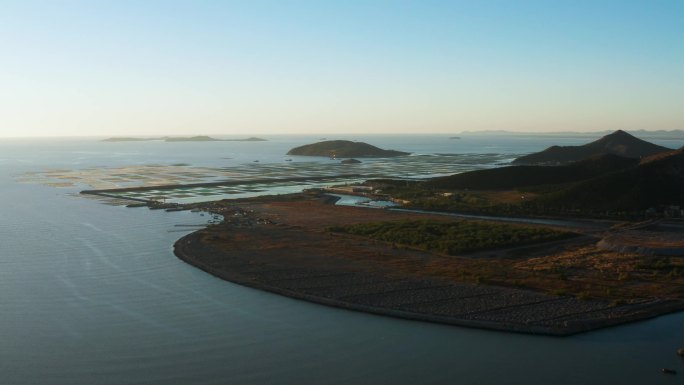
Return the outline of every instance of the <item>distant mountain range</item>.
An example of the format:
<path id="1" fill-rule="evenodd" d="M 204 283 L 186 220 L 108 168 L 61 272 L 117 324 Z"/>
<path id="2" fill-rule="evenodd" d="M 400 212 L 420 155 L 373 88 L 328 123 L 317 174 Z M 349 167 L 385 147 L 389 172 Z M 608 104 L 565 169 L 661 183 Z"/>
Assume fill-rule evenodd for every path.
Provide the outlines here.
<path id="1" fill-rule="evenodd" d="M 587 144 L 578 146 L 552 146 L 542 151 L 517 158 L 512 163 L 516 165 L 532 165 L 536 164 L 553 165 L 565 164 L 607 154 L 617 155 L 628 158 L 641 158 L 673 150 L 637 138 L 621 130 L 618 130 L 597 140 Z"/>
<path id="2" fill-rule="evenodd" d="M 345 140 L 330 140 L 296 147 L 290 150 L 286 155 L 315 156 L 322 156 L 334 158 L 359 158 L 382 157 L 393 157 L 405 155 L 409 155 L 411 153 L 393 150 L 385 150 L 363 142 L 356 142 Z"/>

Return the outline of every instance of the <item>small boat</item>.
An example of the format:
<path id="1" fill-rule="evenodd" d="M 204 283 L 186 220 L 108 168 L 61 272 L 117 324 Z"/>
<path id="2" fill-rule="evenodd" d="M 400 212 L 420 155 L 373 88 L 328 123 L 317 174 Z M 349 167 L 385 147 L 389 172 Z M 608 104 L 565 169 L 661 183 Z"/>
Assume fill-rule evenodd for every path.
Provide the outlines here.
<path id="1" fill-rule="evenodd" d="M 677 354 L 680 356 L 684 356 L 684 348 L 680 348 L 677 350 Z"/>
<path id="2" fill-rule="evenodd" d="M 663 372 L 661 373 L 668 374 L 677 374 L 677 371 L 672 369 L 664 368 L 660 370 Z"/>

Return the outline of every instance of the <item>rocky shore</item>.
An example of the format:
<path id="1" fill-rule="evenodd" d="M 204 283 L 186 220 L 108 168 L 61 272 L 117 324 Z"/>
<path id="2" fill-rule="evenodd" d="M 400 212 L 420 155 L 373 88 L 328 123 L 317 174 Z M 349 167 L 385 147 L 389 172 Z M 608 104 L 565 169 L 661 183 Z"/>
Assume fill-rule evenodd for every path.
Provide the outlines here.
<path id="1" fill-rule="evenodd" d="M 647 318 L 684 309 L 684 302 L 676 299 L 634 299 L 618 303 L 604 299 L 581 299 L 571 296 L 559 296 L 525 289 L 459 281 L 425 273 L 418 269 L 413 273 L 398 266 L 408 263 L 429 266 L 448 263 L 448 258 L 423 251 L 395 247 L 376 241 L 330 233 L 323 230 L 322 221 L 332 213 L 336 224 L 392 218 L 400 218 L 409 214 L 345 207 L 327 206 L 320 202 L 276 202 L 252 203 L 238 207 L 225 208 L 222 213 L 227 221 L 181 238 L 174 246 L 175 254 L 184 261 L 222 279 L 250 287 L 330 306 L 402 318 L 505 331 L 552 335 L 568 335 Z"/>

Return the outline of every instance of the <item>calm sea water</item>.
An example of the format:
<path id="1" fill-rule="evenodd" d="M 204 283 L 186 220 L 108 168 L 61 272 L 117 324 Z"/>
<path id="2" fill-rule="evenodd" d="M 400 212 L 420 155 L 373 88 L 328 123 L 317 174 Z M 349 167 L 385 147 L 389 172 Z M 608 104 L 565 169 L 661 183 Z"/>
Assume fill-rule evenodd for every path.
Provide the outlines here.
<path id="1" fill-rule="evenodd" d="M 673 384 L 680 378 L 659 374 L 662 366 L 684 371 L 684 362 L 675 355 L 676 348 L 684 346 L 684 313 L 566 338 L 555 338 L 486 331 L 389 318 L 331 308 L 290 299 L 221 281 L 179 261 L 172 253 L 172 243 L 190 230 L 179 225 L 202 225 L 207 219 L 198 213 L 180 212 L 171 213 L 111 206 L 73 195 L 79 188 L 57 188 L 15 182 L 20 173 L 51 168 L 187 163 L 198 166 L 225 166 L 254 161 L 283 163 L 287 149 L 319 138 L 291 137 L 269 137 L 269 142 L 241 143 L 103 143 L 90 139 L 68 140 L 0 140 L 0 383 L 7 384 L 533 384 Z M 441 137 L 352 137 L 385 147 L 421 153 L 502 153 L 514 155 L 542 149 L 553 143 L 572 144 L 585 143 L 587 138 L 466 138 L 451 141 Z M 684 141 L 658 142 L 675 148 L 684 145 Z"/>

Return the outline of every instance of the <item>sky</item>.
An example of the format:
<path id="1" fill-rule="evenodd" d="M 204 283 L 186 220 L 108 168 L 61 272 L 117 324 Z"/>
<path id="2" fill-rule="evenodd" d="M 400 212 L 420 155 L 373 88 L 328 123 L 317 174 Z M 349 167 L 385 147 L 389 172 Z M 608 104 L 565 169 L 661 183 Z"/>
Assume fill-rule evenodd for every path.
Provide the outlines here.
<path id="1" fill-rule="evenodd" d="M 684 129 L 684 1 L 536 0 L 411 1 L 355 0 L 134 1 L 0 0 L 0 137 L 190 135 L 250 136 L 260 134 L 409 133 L 457 133 L 462 131 L 505 130 L 525 132 Z"/>

